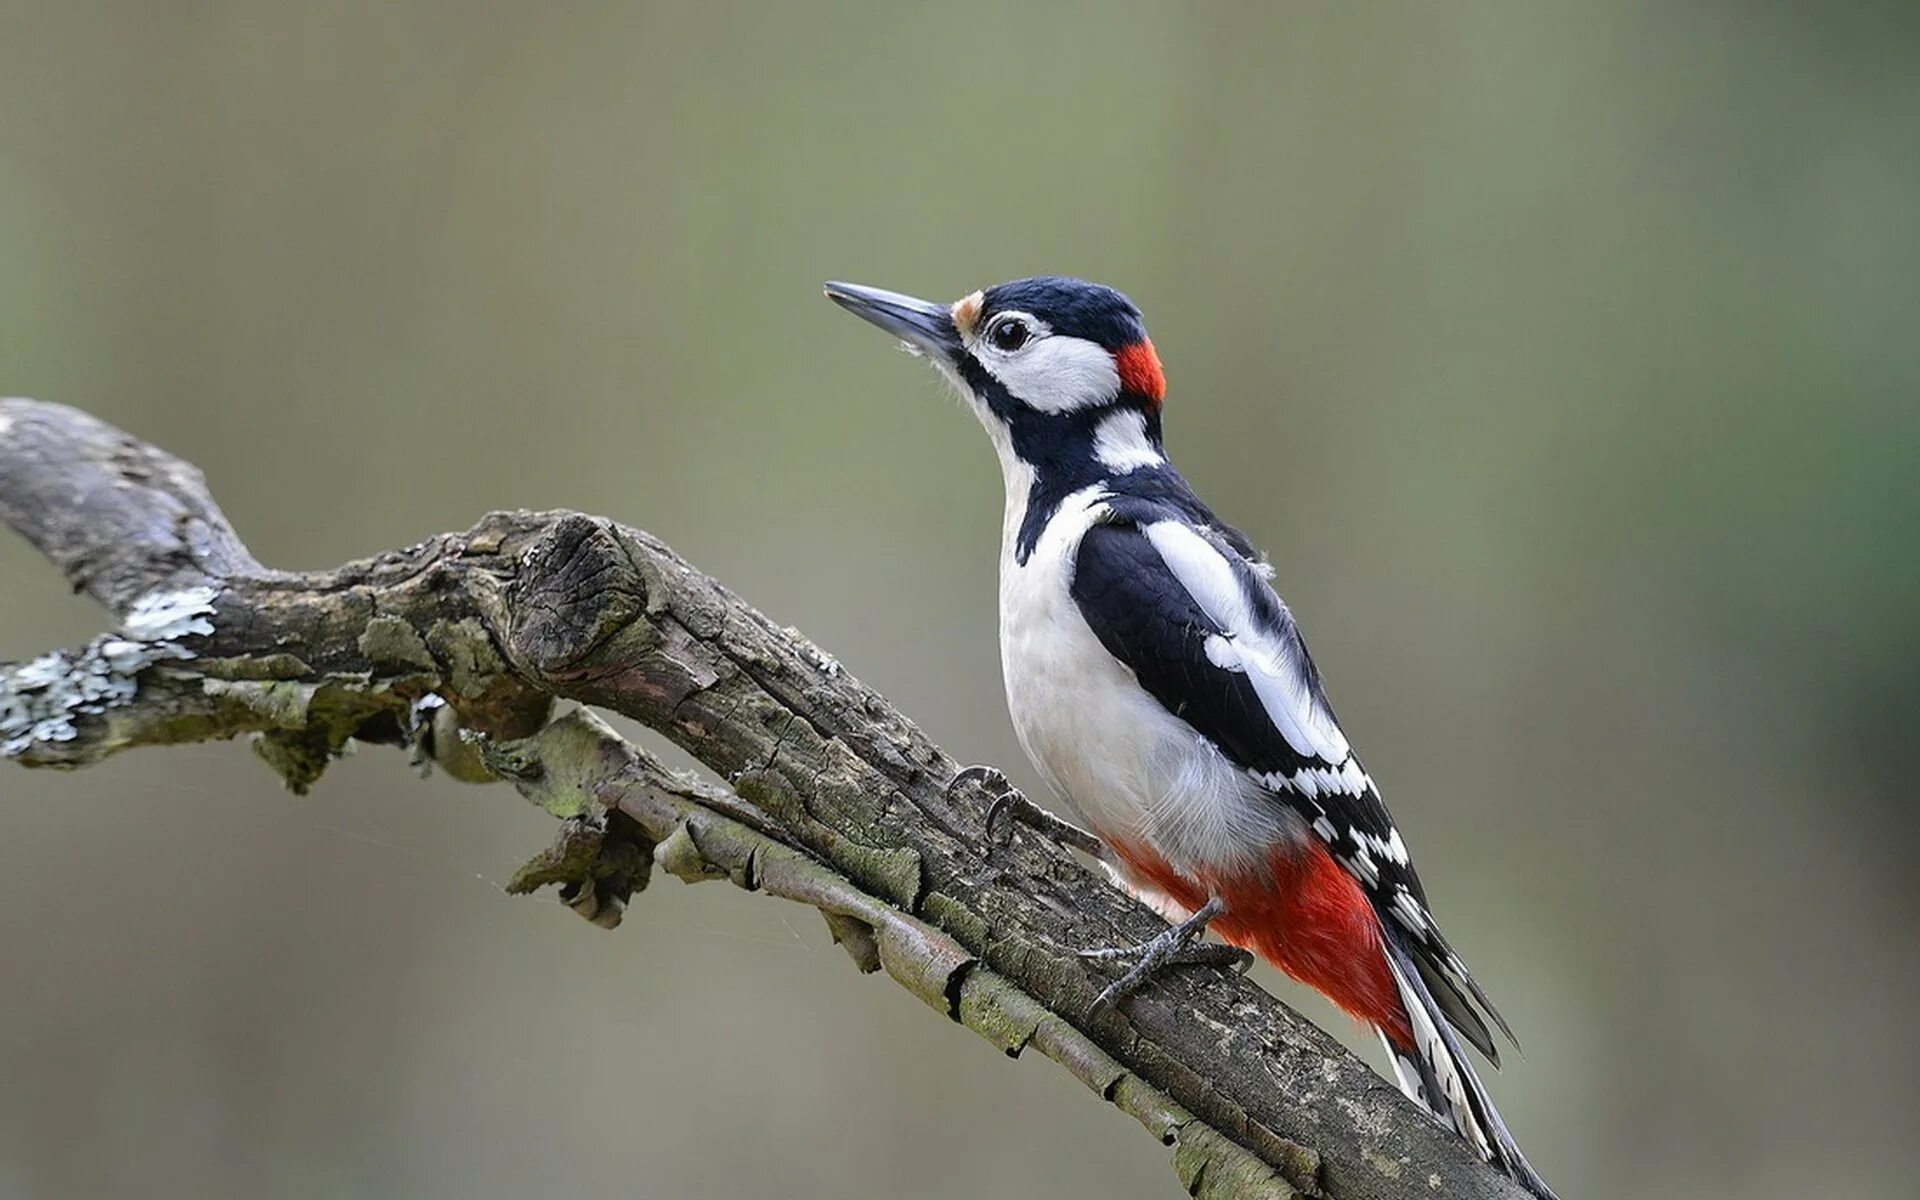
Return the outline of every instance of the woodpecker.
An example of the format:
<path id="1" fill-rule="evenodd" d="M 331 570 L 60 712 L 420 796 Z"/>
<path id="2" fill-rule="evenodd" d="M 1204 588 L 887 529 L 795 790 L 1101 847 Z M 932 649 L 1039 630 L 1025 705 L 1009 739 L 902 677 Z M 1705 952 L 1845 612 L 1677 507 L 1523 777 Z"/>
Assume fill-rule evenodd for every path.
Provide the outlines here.
<path id="1" fill-rule="evenodd" d="M 1553 1194 L 1520 1152 L 1463 1049 L 1462 1038 L 1499 1065 L 1490 1020 L 1510 1042 L 1514 1034 L 1439 929 L 1402 836 L 1337 721 L 1296 623 L 1272 585 L 1273 569 L 1241 533 L 1218 518 L 1168 462 L 1162 436 L 1165 374 L 1137 307 L 1118 290 L 1055 275 L 999 284 L 944 306 L 875 288 L 829 282 L 826 296 L 930 360 L 980 419 L 998 456 L 1006 489 L 999 581 L 999 634 L 1006 695 L 1020 743 L 1043 780 L 1093 831 L 1045 816 L 985 767 L 962 772 L 1000 796 L 989 816 L 1011 801 L 1025 818 L 1106 861 L 1120 882 L 1178 923 L 1144 946 L 1088 954 L 1138 959 L 1099 1003 L 1116 1003 L 1156 971 L 1177 963 L 1218 960 L 1198 940 L 1209 927 L 1233 946 L 1256 953 L 1379 1032 L 1402 1090 L 1529 1190 L 1548 1200 Z"/>

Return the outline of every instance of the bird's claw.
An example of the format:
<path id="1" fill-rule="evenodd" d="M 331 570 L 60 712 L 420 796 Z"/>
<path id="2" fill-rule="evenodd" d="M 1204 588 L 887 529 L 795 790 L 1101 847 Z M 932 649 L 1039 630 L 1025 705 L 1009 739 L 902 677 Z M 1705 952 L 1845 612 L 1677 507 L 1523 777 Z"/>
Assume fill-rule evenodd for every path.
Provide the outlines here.
<path id="1" fill-rule="evenodd" d="M 986 765 L 974 765 L 959 771 L 947 787 L 949 798 L 963 787 L 972 786 L 991 798 L 983 821 L 988 851 L 1007 841 L 1000 834 L 1004 821 L 1011 820 L 1026 825 L 1054 842 L 1105 860 L 1109 853 L 1099 838 L 1035 805 L 996 768 Z"/>
<path id="2" fill-rule="evenodd" d="M 1001 771 L 991 765 L 977 764 L 963 768 L 954 775 L 945 789 L 946 798 L 950 800 L 964 788 L 972 786 L 990 795 L 997 797 L 1008 792 L 1017 792 Z"/>
<path id="3" fill-rule="evenodd" d="M 1200 942 L 1208 924 L 1225 906 L 1217 899 L 1211 900 L 1191 917 L 1143 943 L 1132 947 L 1095 949 L 1078 952 L 1078 957 L 1091 961 L 1107 961 L 1137 957 L 1137 962 L 1098 995 L 1089 1010 L 1089 1018 L 1094 1019 L 1131 996 L 1160 972 L 1174 967 L 1195 965 L 1224 966 L 1243 973 L 1252 963 L 1252 954 L 1238 947 Z"/>

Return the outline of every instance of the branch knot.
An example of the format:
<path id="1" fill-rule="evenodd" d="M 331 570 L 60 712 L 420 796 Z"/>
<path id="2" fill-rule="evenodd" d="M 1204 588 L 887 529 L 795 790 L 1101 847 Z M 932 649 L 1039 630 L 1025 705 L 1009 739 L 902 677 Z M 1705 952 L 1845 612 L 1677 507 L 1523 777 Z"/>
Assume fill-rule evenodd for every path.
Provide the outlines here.
<path id="1" fill-rule="evenodd" d="M 625 549 L 603 523 L 579 514 L 566 514 L 553 523 L 524 554 L 509 639 L 512 652 L 541 678 L 559 677 L 578 665 L 615 634 L 635 621 L 645 609 L 646 588 Z"/>

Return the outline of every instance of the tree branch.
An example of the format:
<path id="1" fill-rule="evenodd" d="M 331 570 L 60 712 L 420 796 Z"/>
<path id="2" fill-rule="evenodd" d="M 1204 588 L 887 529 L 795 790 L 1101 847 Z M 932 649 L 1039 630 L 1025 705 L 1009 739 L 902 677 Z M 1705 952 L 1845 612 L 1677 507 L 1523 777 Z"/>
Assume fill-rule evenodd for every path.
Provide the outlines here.
<path id="1" fill-rule="evenodd" d="M 518 891 L 554 884 L 581 914 L 611 926 L 656 865 L 687 881 L 716 878 L 818 908 L 862 970 L 879 970 L 1013 1056 L 1034 1047 L 1172 1146 L 1180 1180 L 1192 1195 L 1391 1200 L 1430 1195 L 1519 1198 L 1525 1195 L 1329 1037 L 1253 984 L 1221 970 L 1181 972 L 1094 1020 L 1087 1014 L 1104 981 L 1074 948 L 1138 943 L 1162 928 L 1159 919 L 1050 843 L 1016 830 L 1009 846 L 988 846 L 978 796 L 946 794 L 956 765 L 907 719 L 794 630 L 780 628 L 645 532 L 576 513 L 494 512 L 474 527 L 324 573 L 272 573 L 256 563 L 190 466 L 75 409 L 23 400 L 0 401 L 0 515 L 118 618 L 119 629 L 81 649 L 0 667 L 0 755 L 28 766 L 81 767 L 130 747 L 253 735 L 256 750 L 296 792 L 311 787 L 349 739 L 405 746 L 465 781 L 505 780 L 564 821 L 558 841 L 515 876 Z M 583 709 L 552 721 L 558 698 L 611 709 L 660 732 L 728 781 L 726 789 L 672 772 Z"/>

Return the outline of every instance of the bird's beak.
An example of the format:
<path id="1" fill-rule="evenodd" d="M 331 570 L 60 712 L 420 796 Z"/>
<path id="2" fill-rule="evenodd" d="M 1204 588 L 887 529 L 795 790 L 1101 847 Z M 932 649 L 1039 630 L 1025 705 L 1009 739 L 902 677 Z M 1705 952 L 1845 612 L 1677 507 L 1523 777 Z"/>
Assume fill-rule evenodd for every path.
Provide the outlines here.
<path id="1" fill-rule="evenodd" d="M 961 340 L 950 310 L 945 306 L 881 289 L 830 281 L 824 287 L 825 295 L 836 304 L 902 340 L 911 350 L 928 355 L 949 366 L 956 362 L 962 350 Z"/>

